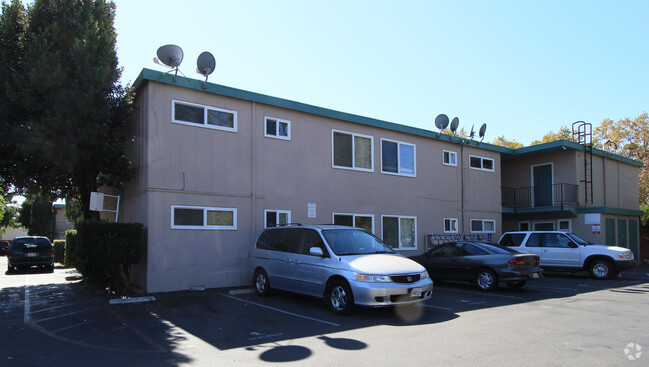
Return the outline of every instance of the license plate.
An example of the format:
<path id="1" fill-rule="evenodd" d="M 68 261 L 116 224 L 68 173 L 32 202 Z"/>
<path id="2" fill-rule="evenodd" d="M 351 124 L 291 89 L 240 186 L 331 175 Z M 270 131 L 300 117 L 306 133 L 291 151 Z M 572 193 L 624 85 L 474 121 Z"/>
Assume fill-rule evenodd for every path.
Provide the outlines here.
<path id="1" fill-rule="evenodd" d="M 37 253 L 26 253 L 25 256 L 28 257 L 36 257 L 37 255 Z"/>
<path id="2" fill-rule="evenodd" d="M 532 276 L 533 279 L 539 279 L 540 276 L 539 273 L 533 273 Z"/>
<path id="3" fill-rule="evenodd" d="M 413 288 L 411 291 L 410 296 L 413 297 L 421 297 L 422 292 L 422 288 Z"/>

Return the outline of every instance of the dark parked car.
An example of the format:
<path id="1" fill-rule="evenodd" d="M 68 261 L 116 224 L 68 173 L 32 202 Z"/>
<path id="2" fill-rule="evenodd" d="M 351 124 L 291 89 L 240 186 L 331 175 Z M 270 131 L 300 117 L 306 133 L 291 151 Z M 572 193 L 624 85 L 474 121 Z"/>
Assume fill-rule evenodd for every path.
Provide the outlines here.
<path id="1" fill-rule="evenodd" d="M 9 252 L 8 251 L 10 245 L 9 241 L 1 240 L 0 243 L 0 255 L 5 255 Z"/>
<path id="2" fill-rule="evenodd" d="M 8 273 L 21 268 L 28 268 L 34 266 L 42 267 L 52 272 L 54 271 L 54 254 L 53 247 L 48 238 L 44 237 L 17 237 L 12 242 L 7 255 L 8 261 Z"/>
<path id="3" fill-rule="evenodd" d="M 442 243 L 422 254 L 410 258 L 424 266 L 432 279 L 466 281 L 475 283 L 480 290 L 490 291 L 496 289 L 500 281 L 512 288 L 520 288 L 525 285 L 528 280 L 538 279 L 542 277 L 543 269 L 539 267 L 539 255 L 520 253 L 507 247 L 492 243 L 467 241 Z"/>

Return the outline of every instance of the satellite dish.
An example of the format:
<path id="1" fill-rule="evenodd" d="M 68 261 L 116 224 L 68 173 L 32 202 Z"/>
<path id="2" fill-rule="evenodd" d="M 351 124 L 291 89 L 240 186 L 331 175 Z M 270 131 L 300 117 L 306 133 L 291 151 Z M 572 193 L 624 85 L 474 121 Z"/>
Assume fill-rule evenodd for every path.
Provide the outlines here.
<path id="1" fill-rule="evenodd" d="M 157 51 L 157 57 L 153 59 L 155 63 L 161 64 L 175 69 L 175 73 L 174 80 L 175 81 L 178 72 L 178 68 L 182 61 L 184 55 L 182 50 L 179 46 L 170 44 L 159 47 Z"/>
<path id="2" fill-rule="evenodd" d="M 481 139 L 481 143 L 484 138 L 487 126 L 484 122 L 480 128 L 479 132 L 479 136 Z"/>
<path id="3" fill-rule="evenodd" d="M 205 89 L 208 78 L 211 73 L 215 70 L 216 62 L 214 56 L 209 52 L 205 51 L 200 54 L 197 59 L 197 72 L 205 77 L 205 81 L 203 85 L 203 89 Z"/>
<path id="4" fill-rule="evenodd" d="M 449 119 L 447 115 L 443 114 L 439 114 L 435 119 L 435 125 L 439 130 L 440 128 L 440 132 L 447 127 L 449 123 Z"/>
<path id="5" fill-rule="evenodd" d="M 471 131 L 469 135 L 469 136 L 472 141 L 475 135 L 474 129 L 474 125 L 472 125 Z"/>
<path id="6" fill-rule="evenodd" d="M 450 124 L 450 127 L 451 133 L 452 131 L 455 136 L 455 134 L 459 125 L 459 119 L 458 117 L 454 117 Z"/>

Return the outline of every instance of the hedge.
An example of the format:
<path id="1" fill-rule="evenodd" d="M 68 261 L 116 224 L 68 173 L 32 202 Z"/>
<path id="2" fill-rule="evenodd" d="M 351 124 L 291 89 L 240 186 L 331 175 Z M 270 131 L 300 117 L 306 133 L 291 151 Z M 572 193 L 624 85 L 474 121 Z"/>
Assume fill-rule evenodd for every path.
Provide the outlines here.
<path id="1" fill-rule="evenodd" d="M 108 289 L 110 293 L 124 294 L 128 288 L 128 277 L 131 265 L 138 263 L 142 257 L 144 246 L 143 224 L 137 223 L 116 223 L 101 221 L 83 221 L 77 225 L 76 242 L 73 246 L 75 266 L 86 280 L 91 284 L 103 289 Z"/>
<path id="2" fill-rule="evenodd" d="M 65 249 L 65 240 L 54 240 L 53 244 L 54 256 L 54 262 L 59 263 L 64 263 Z"/>

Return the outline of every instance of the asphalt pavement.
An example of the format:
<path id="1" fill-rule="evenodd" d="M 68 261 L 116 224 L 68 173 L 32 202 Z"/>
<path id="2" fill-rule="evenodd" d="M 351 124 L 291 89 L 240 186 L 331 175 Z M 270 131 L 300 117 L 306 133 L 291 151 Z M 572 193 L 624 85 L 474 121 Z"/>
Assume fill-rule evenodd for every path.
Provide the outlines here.
<path id="1" fill-rule="evenodd" d="M 436 283 L 433 299 L 414 307 L 372 309 L 360 308 L 350 317 L 332 314 L 320 300 L 277 291 L 269 298 L 260 298 L 248 287 L 153 294 L 145 298 L 115 299 L 104 293 L 85 288 L 76 270 L 57 267 L 53 274 L 34 270 L 12 274 L 0 274 L 0 366 L 254 366 L 282 362 L 286 364 L 323 366 L 338 365 L 375 366 L 406 364 L 410 366 L 450 365 L 483 366 L 550 366 L 646 364 L 649 359 L 649 320 L 646 313 L 649 305 L 649 266 L 624 272 L 616 279 L 605 281 L 592 280 L 584 274 L 550 274 L 541 280 L 529 282 L 521 291 L 504 288 L 486 294 L 467 283 Z M 6 258 L 0 258 L 0 269 L 6 269 Z"/>

